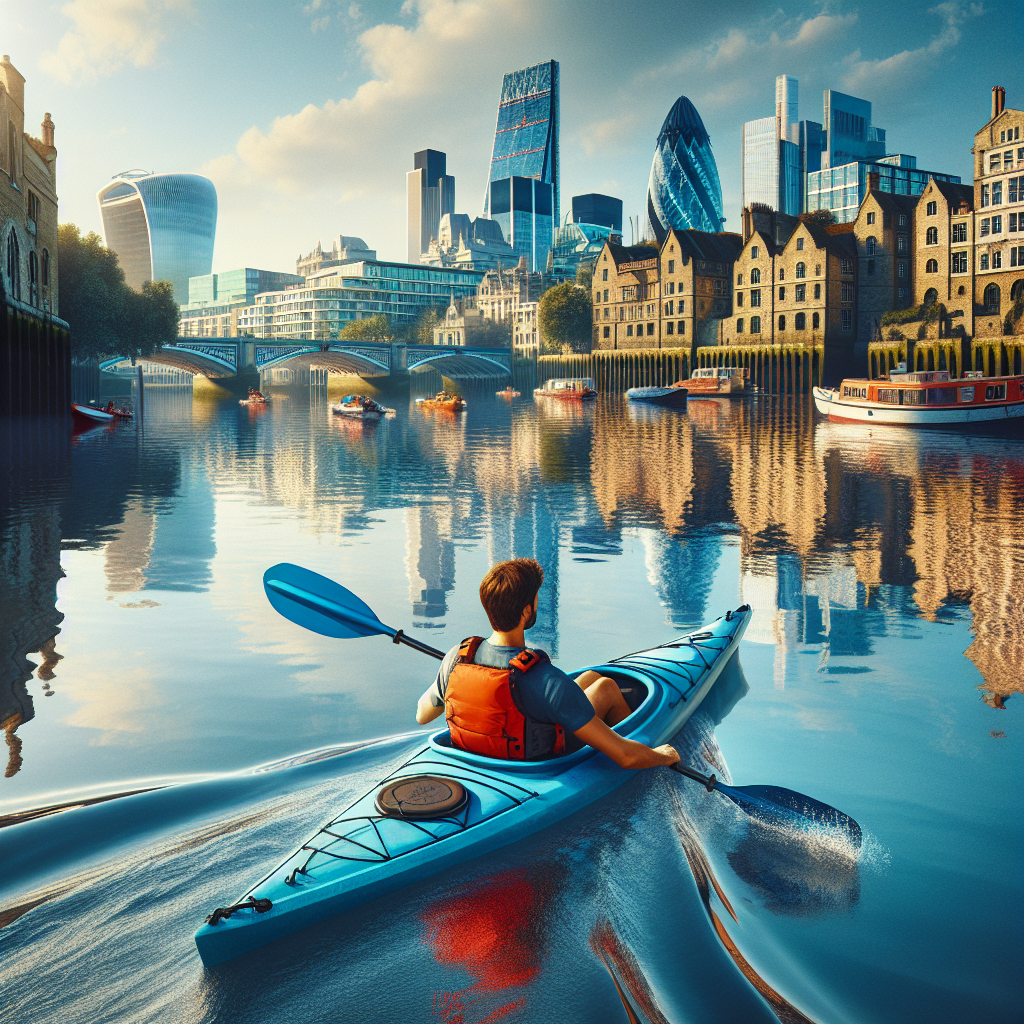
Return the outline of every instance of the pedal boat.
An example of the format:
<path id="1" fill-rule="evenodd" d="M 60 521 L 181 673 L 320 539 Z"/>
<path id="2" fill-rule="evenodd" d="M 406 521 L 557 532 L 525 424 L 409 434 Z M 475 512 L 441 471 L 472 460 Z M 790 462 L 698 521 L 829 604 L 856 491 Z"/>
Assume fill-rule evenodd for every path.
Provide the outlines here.
<path id="1" fill-rule="evenodd" d="M 226 907 L 216 909 L 194 935 L 199 954 L 207 967 L 223 962 L 341 912 L 512 843 L 566 818 L 629 780 L 633 775 L 590 747 L 547 761 L 509 762 L 452 749 L 446 729 L 436 733 L 402 765 L 321 828 L 295 852 Z M 752 612 L 745 605 L 700 630 L 594 668 L 617 680 L 633 712 L 615 730 L 652 746 L 664 743 L 676 734 L 701 703 L 739 644 Z M 439 780 L 446 792 L 464 790 L 462 804 L 444 807 L 436 816 L 397 817 L 387 805 L 387 794 L 401 782 L 436 790 Z"/>

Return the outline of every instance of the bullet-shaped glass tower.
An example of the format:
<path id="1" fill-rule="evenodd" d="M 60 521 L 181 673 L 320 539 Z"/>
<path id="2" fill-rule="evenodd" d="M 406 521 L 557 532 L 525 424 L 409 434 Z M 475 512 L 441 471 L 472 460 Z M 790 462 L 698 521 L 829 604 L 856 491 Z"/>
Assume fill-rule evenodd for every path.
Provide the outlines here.
<path id="1" fill-rule="evenodd" d="M 128 285 L 138 290 L 146 280 L 168 280 L 173 286 L 175 299 L 179 304 L 188 303 L 188 278 L 211 274 L 217 214 L 217 197 L 215 187 L 209 179 L 195 174 L 157 174 L 134 169 L 117 175 L 97 195 L 101 213 L 106 243 L 117 255 Z"/>

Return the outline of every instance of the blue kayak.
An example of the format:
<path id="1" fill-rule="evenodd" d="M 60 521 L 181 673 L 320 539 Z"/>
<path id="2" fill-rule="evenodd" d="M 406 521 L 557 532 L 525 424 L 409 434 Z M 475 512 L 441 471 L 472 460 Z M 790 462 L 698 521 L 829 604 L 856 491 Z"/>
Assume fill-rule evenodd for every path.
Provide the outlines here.
<path id="1" fill-rule="evenodd" d="M 353 907 L 514 842 L 563 819 L 625 783 L 633 774 L 589 747 L 546 761 L 512 763 L 453 749 L 447 730 L 436 733 L 403 765 L 316 832 L 305 844 L 228 906 L 214 911 L 194 935 L 204 965 L 215 965 Z M 737 647 L 751 615 L 746 605 L 698 631 L 593 668 L 617 680 L 632 712 L 615 730 L 653 747 L 671 740 L 700 704 Z"/>

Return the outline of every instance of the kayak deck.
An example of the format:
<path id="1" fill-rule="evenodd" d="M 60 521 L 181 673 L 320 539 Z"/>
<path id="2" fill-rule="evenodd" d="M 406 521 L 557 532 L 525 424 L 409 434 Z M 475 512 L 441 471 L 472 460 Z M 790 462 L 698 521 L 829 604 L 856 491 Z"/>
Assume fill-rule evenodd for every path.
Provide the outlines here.
<path id="1" fill-rule="evenodd" d="M 421 749 L 317 831 L 305 844 L 235 902 L 235 909 L 198 929 L 195 939 L 204 964 L 216 964 L 364 902 L 532 834 L 602 796 L 628 780 L 632 774 L 589 746 L 551 760 L 527 762 L 501 761 L 451 748 L 446 730 L 433 735 Z M 701 702 L 739 642 L 751 613 L 745 607 L 692 634 L 594 668 L 616 679 L 634 710 L 615 730 L 648 745 L 662 744 L 678 731 Z M 458 781 L 469 794 L 465 807 L 456 814 L 415 820 L 382 814 L 374 800 L 379 789 L 398 779 L 408 780 L 422 775 L 441 776 Z"/>

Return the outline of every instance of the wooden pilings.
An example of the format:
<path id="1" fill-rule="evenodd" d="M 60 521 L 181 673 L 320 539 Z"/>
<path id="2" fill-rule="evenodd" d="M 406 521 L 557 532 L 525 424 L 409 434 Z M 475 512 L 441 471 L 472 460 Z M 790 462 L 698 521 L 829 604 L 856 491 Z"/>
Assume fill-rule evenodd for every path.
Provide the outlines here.
<path id="1" fill-rule="evenodd" d="M 5 304 L 0 322 L 0 415 L 48 415 L 63 414 L 69 410 L 71 397 L 70 334 L 63 322 L 28 314 L 23 307 Z"/>
<path id="2" fill-rule="evenodd" d="M 618 392 L 641 386 L 665 386 L 687 378 L 690 371 L 688 349 L 654 349 L 601 351 L 577 355 L 539 356 L 536 360 L 536 381 L 541 384 L 546 379 L 562 377 L 589 377 L 594 379 L 597 389 L 602 392 Z M 512 373 L 517 384 L 526 384 L 527 359 L 516 356 Z"/>
<path id="3" fill-rule="evenodd" d="M 808 393 L 813 385 L 821 385 L 824 353 L 822 347 L 788 346 L 728 345 L 698 348 L 698 365 L 705 367 L 733 367 L 746 369 L 753 384 L 764 392 L 776 394 Z"/>

